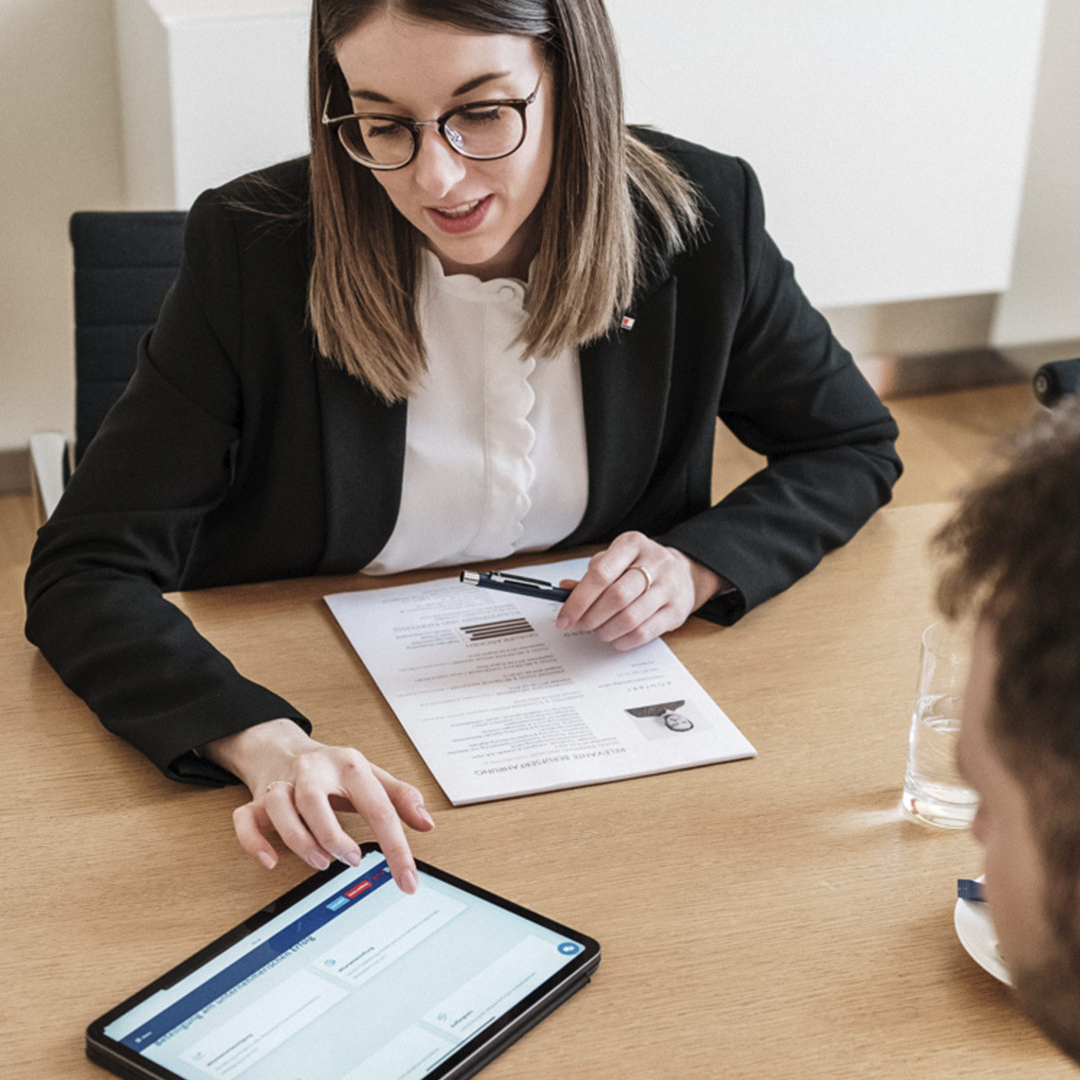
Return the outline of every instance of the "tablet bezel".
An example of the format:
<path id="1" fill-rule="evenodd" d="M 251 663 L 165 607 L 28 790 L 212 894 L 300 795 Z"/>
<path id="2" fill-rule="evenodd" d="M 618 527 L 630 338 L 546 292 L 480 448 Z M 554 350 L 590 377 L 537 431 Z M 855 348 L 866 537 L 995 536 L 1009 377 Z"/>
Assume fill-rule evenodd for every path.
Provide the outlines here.
<path id="1" fill-rule="evenodd" d="M 561 969 L 442 1060 L 425 1080 L 461 1080 L 474 1074 L 589 981 L 600 960 L 600 945 L 595 939 L 430 864 L 417 860 L 417 870 L 548 930 L 580 942 L 584 948 Z M 189 1080 L 178 1074 L 104 1034 L 107 1026 L 154 994 L 171 987 L 341 874 L 356 872 L 351 866 L 335 862 L 325 871 L 316 872 L 91 1022 L 86 1029 L 86 1054 L 92 1061 L 119 1076 L 135 1080 Z M 363 856 L 382 851 L 377 842 L 368 842 L 360 845 Z"/>

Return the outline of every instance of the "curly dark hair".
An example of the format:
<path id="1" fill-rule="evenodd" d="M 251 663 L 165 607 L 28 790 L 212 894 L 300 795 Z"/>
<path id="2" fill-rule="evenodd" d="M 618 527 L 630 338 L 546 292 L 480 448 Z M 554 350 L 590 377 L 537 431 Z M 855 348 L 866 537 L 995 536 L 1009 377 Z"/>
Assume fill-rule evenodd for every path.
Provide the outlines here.
<path id="1" fill-rule="evenodd" d="M 1068 764 L 1078 781 L 1074 791 L 1080 794 L 1080 399 L 1073 399 L 1040 417 L 1003 450 L 1003 465 L 966 493 L 957 512 L 934 538 L 935 548 L 949 560 L 938 586 L 938 604 L 946 616 L 986 615 L 994 625 L 998 665 L 993 733 L 1020 756 L 1040 755 Z"/>
<path id="2" fill-rule="evenodd" d="M 1080 624 L 1080 399 L 1073 398 L 1040 417 L 1003 451 L 1001 466 L 965 494 L 958 510 L 934 538 L 935 548 L 949 560 L 938 584 L 938 606 L 951 618 L 972 614 L 990 625 L 997 656 L 993 707 L 986 721 L 996 754 L 1024 786 L 1047 877 L 1046 913 L 1060 947 L 1050 969 L 1024 974 L 1031 986 L 1016 984 L 1034 1017 L 1070 1055 L 1080 1062 L 1080 1025 L 1076 1018 L 1074 989 L 1080 985 Z"/>

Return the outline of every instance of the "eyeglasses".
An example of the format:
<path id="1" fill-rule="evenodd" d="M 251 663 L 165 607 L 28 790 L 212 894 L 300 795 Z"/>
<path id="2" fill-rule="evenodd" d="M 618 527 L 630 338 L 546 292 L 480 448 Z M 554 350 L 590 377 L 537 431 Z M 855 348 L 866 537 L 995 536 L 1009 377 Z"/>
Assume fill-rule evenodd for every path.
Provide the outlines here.
<path id="1" fill-rule="evenodd" d="M 471 102 L 448 111 L 435 120 L 416 121 L 400 116 L 370 113 L 357 113 L 334 117 L 328 116 L 332 90 L 327 93 L 321 123 L 330 129 L 336 127 L 339 141 L 352 159 L 371 169 L 388 171 L 405 167 L 416 157 L 420 145 L 421 127 L 433 126 L 450 147 L 461 156 L 477 160 L 494 160 L 512 155 L 524 142 L 527 130 L 525 110 L 536 100 L 547 66 L 546 59 L 536 86 L 530 95 L 523 99 L 502 99 Z"/>

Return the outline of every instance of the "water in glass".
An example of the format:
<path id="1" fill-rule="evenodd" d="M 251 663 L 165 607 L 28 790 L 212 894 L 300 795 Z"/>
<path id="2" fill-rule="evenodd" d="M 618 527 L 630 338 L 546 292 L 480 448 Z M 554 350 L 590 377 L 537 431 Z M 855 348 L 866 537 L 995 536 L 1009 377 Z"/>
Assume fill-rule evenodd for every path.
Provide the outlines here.
<path id="1" fill-rule="evenodd" d="M 902 810 L 916 819 L 946 828 L 966 828 L 972 823 L 977 807 L 977 794 L 965 785 L 957 770 L 955 759 L 956 742 L 959 730 L 960 704 L 959 695 L 927 695 L 916 700 L 911 726 L 909 752 L 902 799 Z"/>

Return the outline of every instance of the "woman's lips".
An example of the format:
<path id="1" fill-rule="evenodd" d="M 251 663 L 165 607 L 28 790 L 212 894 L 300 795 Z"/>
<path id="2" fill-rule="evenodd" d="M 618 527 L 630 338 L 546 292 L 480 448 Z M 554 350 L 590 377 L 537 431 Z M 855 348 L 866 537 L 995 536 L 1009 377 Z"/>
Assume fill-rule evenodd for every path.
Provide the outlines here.
<path id="1" fill-rule="evenodd" d="M 493 197 L 489 195 L 481 199 L 459 204 L 453 208 L 443 209 L 425 207 L 426 212 L 439 229 L 447 233 L 458 234 L 470 231 L 478 227 L 485 217 Z"/>

